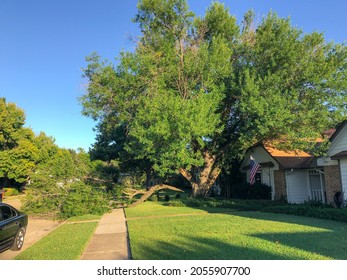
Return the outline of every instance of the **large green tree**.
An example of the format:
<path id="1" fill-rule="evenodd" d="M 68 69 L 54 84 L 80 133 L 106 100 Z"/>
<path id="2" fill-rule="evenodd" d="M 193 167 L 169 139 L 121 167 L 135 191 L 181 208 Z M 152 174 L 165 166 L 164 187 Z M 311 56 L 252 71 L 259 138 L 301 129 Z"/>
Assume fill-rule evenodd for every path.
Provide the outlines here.
<path id="1" fill-rule="evenodd" d="M 25 118 L 24 111 L 19 108 L 13 103 L 7 103 L 4 98 L 0 98 L 0 187 L 9 187 L 10 182 L 20 184 L 25 183 L 29 178 L 30 174 L 34 168 L 35 164 L 38 159 L 38 149 L 33 142 L 34 134 L 31 129 L 23 127 L 25 123 Z"/>
<path id="2" fill-rule="evenodd" d="M 254 24 L 252 12 L 247 12 L 242 23 L 238 25 L 236 19 L 223 4 L 215 2 L 207 10 L 203 17 L 197 17 L 190 11 L 185 0 L 143 0 L 138 2 L 138 12 L 134 20 L 138 24 L 142 34 L 133 52 L 121 52 L 117 65 L 103 60 L 94 53 L 88 60 L 88 66 L 83 73 L 89 81 L 88 91 L 81 99 L 85 115 L 98 120 L 100 125 L 114 131 L 121 127 L 125 129 L 124 147 L 135 159 L 148 159 L 158 174 L 167 174 L 174 171 L 180 172 L 191 183 L 194 195 L 206 195 L 220 173 L 221 166 L 226 157 L 237 158 L 251 145 L 259 141 L 282 139 L 279 143 L 291 148 L 304 148 L 323 131 L 345 116 L 346 65 L 347 57 L 346 46 L 325 42 L 323 34 L 317 33 L 306 34 L 292 26 L 289 19 L 282 19 L 270 12 L 258 26 Z"/>

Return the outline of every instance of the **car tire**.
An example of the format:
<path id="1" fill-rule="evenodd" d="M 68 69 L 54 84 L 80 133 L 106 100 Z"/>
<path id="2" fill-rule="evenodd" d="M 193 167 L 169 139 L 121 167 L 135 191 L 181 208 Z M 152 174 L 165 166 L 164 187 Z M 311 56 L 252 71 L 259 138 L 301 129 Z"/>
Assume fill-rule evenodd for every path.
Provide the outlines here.
<path id="1" fill-rule="evenodd" d="M 21 227 L 18 231 L 15 238 L 13 245 L 11 249 L 13 251 L 18 251 L 22 248 L 24 243 L 24 239 L 26 231 L 24 227 Z"/>

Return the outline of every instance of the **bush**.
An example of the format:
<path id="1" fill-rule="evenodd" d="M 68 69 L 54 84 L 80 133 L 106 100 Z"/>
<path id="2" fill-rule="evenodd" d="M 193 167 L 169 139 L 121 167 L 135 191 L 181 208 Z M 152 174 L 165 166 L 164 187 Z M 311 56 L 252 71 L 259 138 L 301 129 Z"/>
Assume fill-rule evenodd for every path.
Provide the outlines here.
<path id="1" fill-rule="evenodd" d="M 177 207 L 186 207 L 186 204 L 179 200 L 174 200 L 168 203 L 163 204 L 166 206 Z"/>
<path id="2" fill-rule="evenodd" d="M 334 208 L 330 205 L 323 204 L 318 202 L 310 201 L 300 204 L 288 204 L 282 201 L 260 200 L 261 199 L 253 200 L 249 199 L 245 200 L 237 199 L 230 200 L 209 198 L 211 199 L 202 199 L 190 198 L 184 201 L 183 201 L 187 207 L 192 207 L 197 208 L 201 207 L 222 208 L 239 211 L 257 211 L 287 214 L 333 220 L 341 222 L 347 222 L 347 208 Z"/>
<path id="3" fill-rule="evenodd" d="M 271 191 L 272 193 L 271 187 L 268 186 L 264 184 L 257 184 L 257 183 L 253 185 L 249 185 L 248 190 L 248 198 L 251 199 L 266 199 L 270 200 L 271 198 Z"/>
<path id="4" fill-rule="evenodd" d="M 74 216 L 78 216 L 88 214 L 95 214 L 100 215 L 105 213 L 110 209 L 107 196 L 104 192 L 96 190 L 89 185 L 87 185 L 82 182 L 74 182 L 71 186 L 68 194 L 63 202 L 61 206 L 59 217 L 64 218 L 68 218 Z"/>
<path id="5" fill-rule="evenodd" d="M 333 220 L 341 222 L 347 222 L 347 209 L 345 208 L 342 209 L 338 208 L 334 208 L 327 206 L 323 206 L 315 207 L 308 204 L 297 204 L 299 205 L 292 204 L 288 204 L 290 205 L 278 206 L 266 207 L 261 211 L 267 212 L 287 214 L 303 216 L 318 218 L 325 219 Z"/>
<path id="6" fill-rule="evenodd" d="M 253 185 L 251 185 L 247 183 L 242 183 L 238 184 L 232 185 L 231 190 L 231 195 L 233 198 L 240 199 L 271 199 L 271 187 L 268 186 L 264 184 L 256 183 Z"/>
<path id="7" fill-rule="evenodd" d="M 199 199 L 194 198 L 190 198 L 185 201 L 186 206 L 191 207 L 203 207 L 203 204 L 201 200 Z"/>

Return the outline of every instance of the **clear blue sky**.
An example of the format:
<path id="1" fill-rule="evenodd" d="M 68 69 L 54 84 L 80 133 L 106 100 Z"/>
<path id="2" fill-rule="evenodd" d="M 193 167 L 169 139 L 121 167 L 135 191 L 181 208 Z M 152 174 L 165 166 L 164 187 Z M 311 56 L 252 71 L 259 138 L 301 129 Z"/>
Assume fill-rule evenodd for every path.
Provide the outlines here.
<path id="1" fill-rule="evenodd" d="M 81 115 L 81 107 L 78 102 L 78 97 L 84 94 L 86 85 L 82 78 L 81 68 L 86 66 L 85 57 L 94 51 L 98 52 L 102 57 L 112 59 L 118 56 L 121 50 L 131 50 L 133 46 L 128 37 L 139 35 L 139 30 L 131 20 L 136 13 L 136 0 L 0 0 L 0 97 L 5 97 L 7 101 L 15 103 L 26 112 L 26 126 L 31 127 L 36 134 L 42 131 L 56 139 L 56 144 L 62 147 L 75 149 L 81 147 L 88 151 L 95 138 L 93 121 Z M 246 10 L 253 9 L 257 16 L 258 21 L 271 10 L 283 17 L 290 17 L 293 25 L 300 28 L 306 33 L 314 31 L 324 32 L 327 42 L 344 43 L 347 39 L 347 1 L 341 0 L 320 1 L 306 0 L 227 0 L 223 1 L 240 22 Z M 211 0 L 188 0 L 189 6 L 198 15 L 203 15 Z"/>

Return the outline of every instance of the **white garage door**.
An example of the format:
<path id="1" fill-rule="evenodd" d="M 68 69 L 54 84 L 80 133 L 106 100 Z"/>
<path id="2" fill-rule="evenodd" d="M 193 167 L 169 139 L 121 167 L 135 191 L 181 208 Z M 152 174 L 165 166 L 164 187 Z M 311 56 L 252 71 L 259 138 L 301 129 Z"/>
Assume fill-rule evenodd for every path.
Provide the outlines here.
<path id="1" fill-rule="evenodd" d="M 306 171 L 292 171 L 286 173 L 287 193 L 287 198 L 289 203 L 302 203 L 305 201 L 309 200 L 309 187 L 308 172 Z"/>

